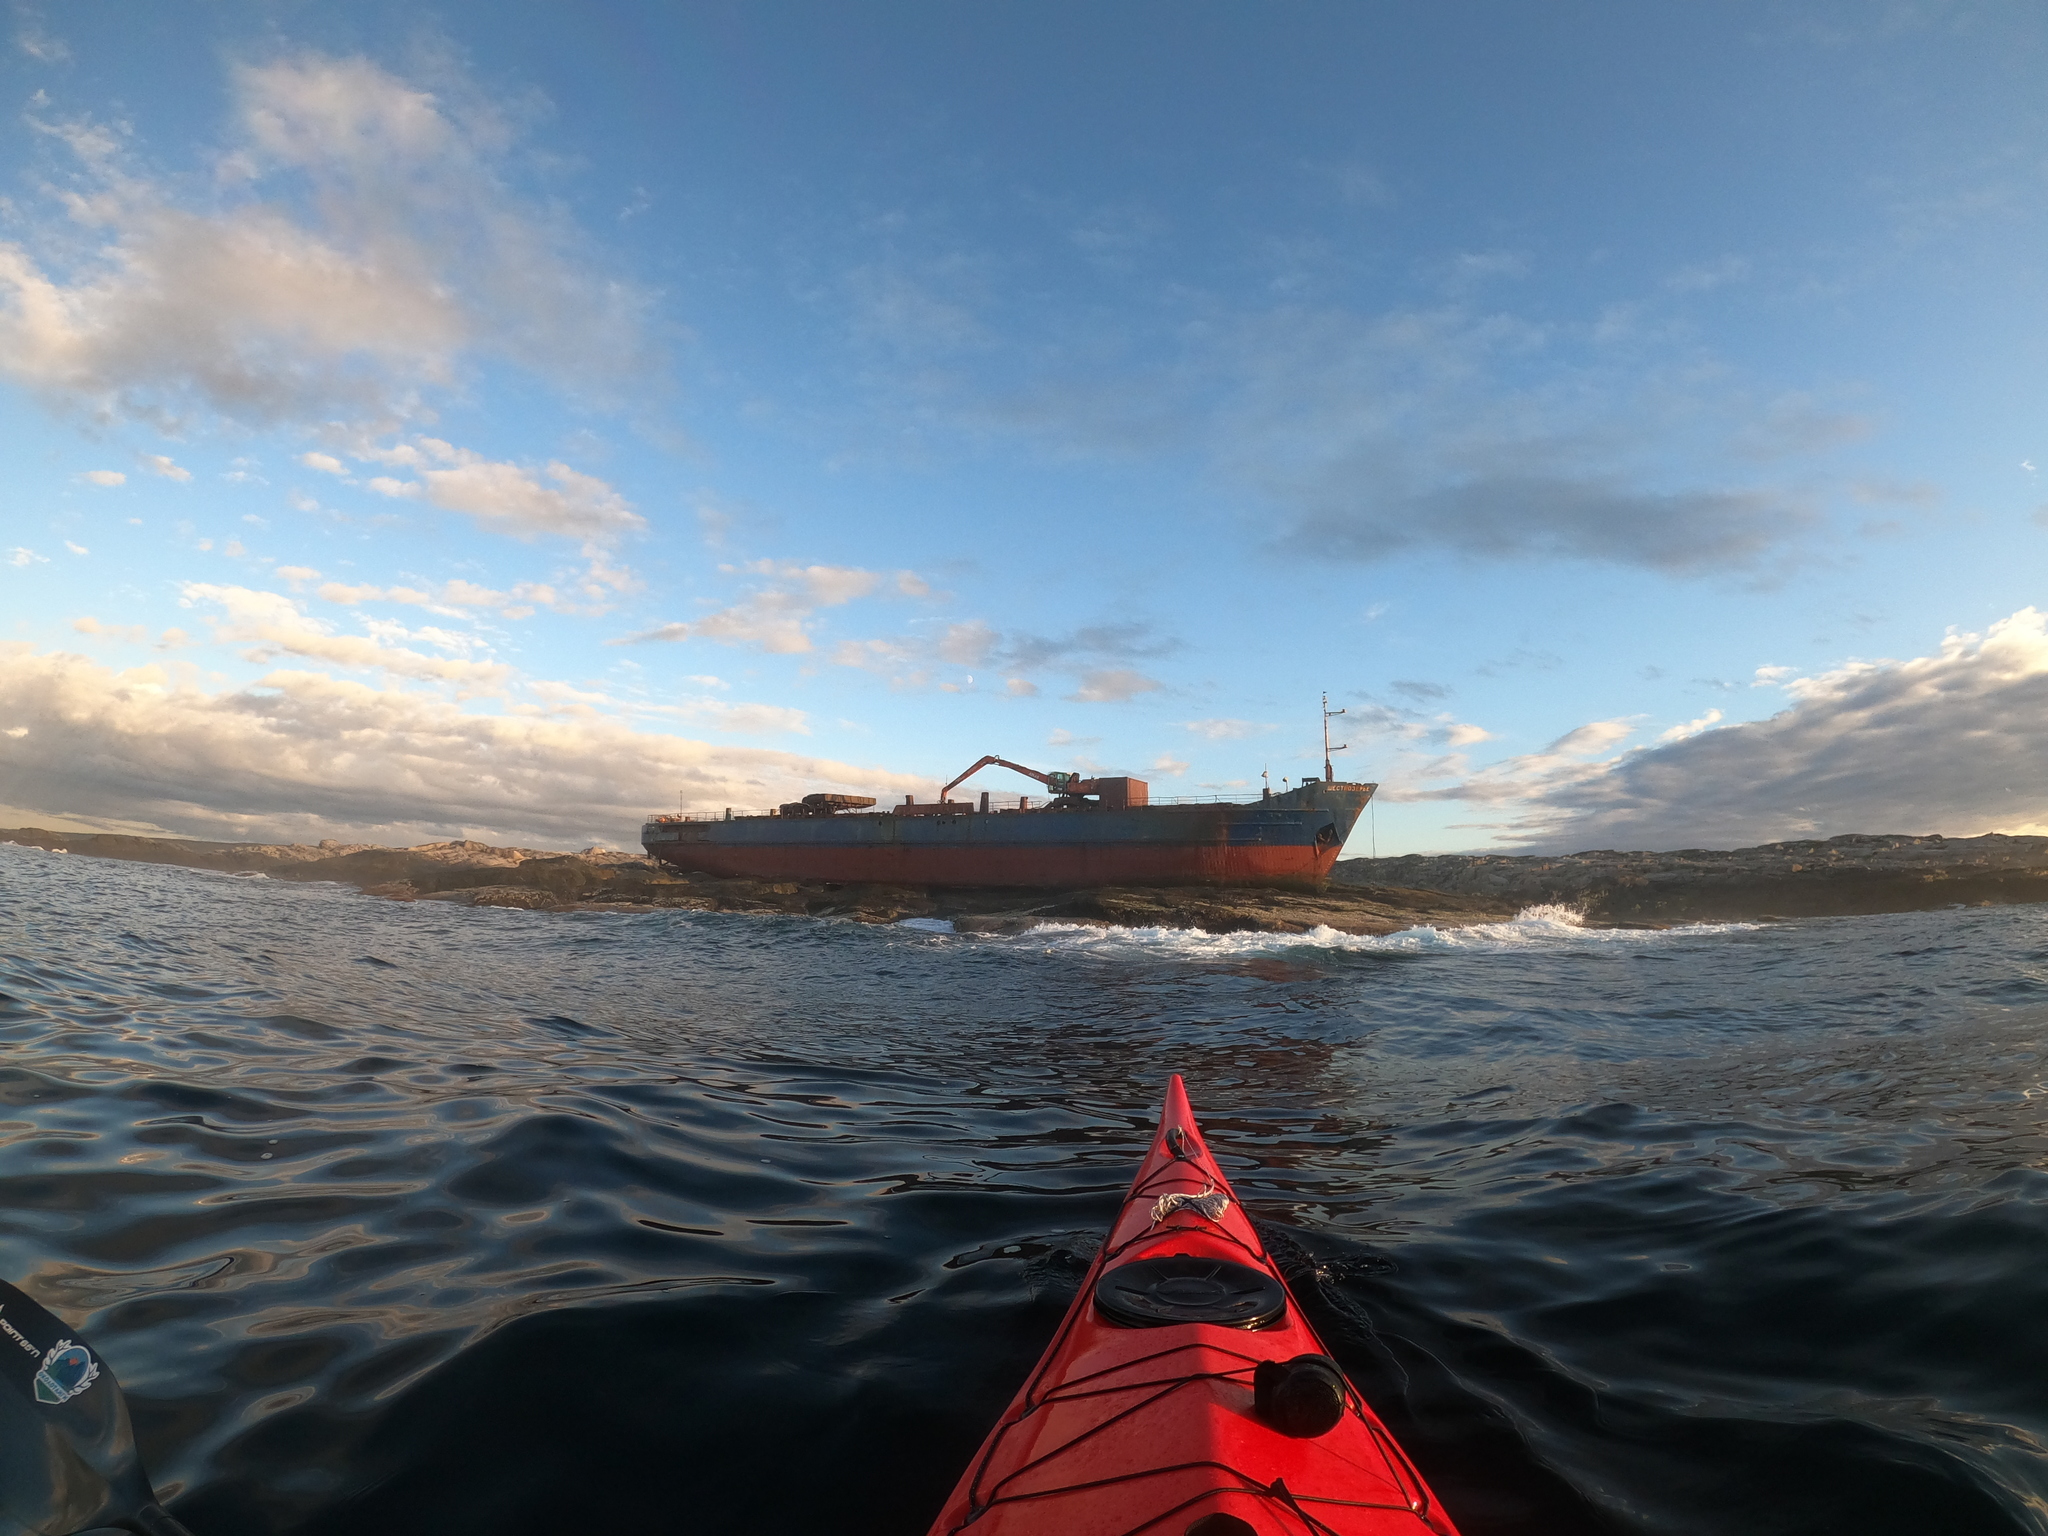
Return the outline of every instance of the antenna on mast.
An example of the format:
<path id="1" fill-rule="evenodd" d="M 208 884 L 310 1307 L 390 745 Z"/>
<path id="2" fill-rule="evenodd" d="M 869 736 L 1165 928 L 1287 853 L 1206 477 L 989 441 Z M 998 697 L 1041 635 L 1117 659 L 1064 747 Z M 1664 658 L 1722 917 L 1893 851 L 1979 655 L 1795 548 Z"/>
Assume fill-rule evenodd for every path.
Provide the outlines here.
<path id="1" fill-rule="evenodd" d="M 1346 709 L 1331 710 L 1328 705 L 1328 696 L 1326 690 L 1322 695 L 1322 720 L 1324 755 L 1323 768 L 1323 777 L 1326 782 L 1333 781 L 1334 777 L 1331 761 L 1331 757 L 1334 752 L 1348 749 L 1348 744 L 1331 745 L 1329 738 L 1329 720 L 1336 716 L 1346 714 Z"/>

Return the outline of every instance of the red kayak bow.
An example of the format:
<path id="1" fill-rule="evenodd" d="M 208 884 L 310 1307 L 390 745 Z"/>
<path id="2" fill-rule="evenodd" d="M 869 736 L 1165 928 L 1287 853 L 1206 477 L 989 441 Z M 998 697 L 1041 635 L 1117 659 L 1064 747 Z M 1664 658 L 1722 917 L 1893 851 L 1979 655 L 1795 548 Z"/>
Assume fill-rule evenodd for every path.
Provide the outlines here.
<path id="1" fill-rule="evenodd" d="M 1201 1136 L 1178 1075 L 1170 1082 L 1158 1132 L 1109 1236 L 1051 1344 L 968 1468 L 932 1528 L 933 1536 L 1457 1536 L 1423 1479 L 1327 1353 L 1297 1305 Z"/>

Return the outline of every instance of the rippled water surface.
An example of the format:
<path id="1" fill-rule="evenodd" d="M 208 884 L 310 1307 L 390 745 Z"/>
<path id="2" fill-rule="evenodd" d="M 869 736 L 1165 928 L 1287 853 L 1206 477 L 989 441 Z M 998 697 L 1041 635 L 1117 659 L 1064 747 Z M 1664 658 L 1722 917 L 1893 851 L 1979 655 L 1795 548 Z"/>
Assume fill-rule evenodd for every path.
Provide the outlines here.
<path id="1" fill-rule="evenodd" d="M 0 848 L 0 1269 L 87 1332 L 128 1387 L 152 1473 L 195 1533 L 919 1532 L 1052 1331 L 1147 1141 L 1167 1073 L 1180 1071 L 1247 1207 L 1288 1254 L 1301 1301 L 1470 1536 L 1515 1532 L 1835 1533 L 2048 1531 L 2047 907 L 1648 932 L 1588 932 L 1540 912 L 1504 928 L 1370 940 L 1047 929 L 1012 938 L 703 913 L 561 916 L 376 902 L 357 893 Z"/>

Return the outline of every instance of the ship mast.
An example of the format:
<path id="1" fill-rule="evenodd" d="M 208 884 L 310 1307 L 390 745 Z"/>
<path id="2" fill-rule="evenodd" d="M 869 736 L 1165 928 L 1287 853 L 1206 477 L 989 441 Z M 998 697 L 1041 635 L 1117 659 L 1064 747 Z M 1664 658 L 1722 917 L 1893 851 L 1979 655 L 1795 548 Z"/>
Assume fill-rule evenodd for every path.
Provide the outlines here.
<path id="1" fill-rule="evenodd" d="M 1332 745 L 1330 741 L 1329 720 L 1335 716 L 1346 714 L 1344 707 L 1332 711 L 1328 705 L 1328 695 L 1325 691 L 1322 696 L 1322 721 L 1324 754 L 1323 767 L 1323 777 L 1325 782 L 1333 782 L 1334 778 L 1331 757 L 1334 752 L 1348 749 L 1348 744 Z"/>

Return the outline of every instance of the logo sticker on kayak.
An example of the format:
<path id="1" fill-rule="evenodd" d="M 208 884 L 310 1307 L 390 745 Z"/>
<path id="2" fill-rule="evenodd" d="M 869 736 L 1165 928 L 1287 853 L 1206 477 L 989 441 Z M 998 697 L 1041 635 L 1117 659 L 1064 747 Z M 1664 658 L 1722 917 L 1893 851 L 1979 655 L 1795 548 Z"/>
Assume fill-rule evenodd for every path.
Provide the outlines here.
<path id="1" fill-rule="evenodd" d="M 92 1385 L 99 1375 L 100 1367 L 90 1351 L 83 1345 L 67 1339 L 58 1341 L 47 1353 L 34 1378 L 36 1400 L 48 1404 L 61 1404 L 82 1393 Z"/>

